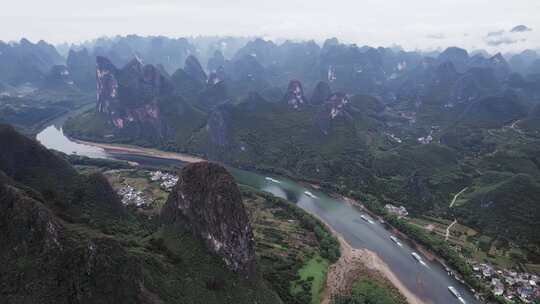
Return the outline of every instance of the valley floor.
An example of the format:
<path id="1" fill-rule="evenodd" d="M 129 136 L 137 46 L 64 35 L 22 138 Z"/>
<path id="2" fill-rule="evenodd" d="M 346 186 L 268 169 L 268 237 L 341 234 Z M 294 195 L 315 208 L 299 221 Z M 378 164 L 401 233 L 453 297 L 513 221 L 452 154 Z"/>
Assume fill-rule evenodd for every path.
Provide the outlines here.
<path id="1" fill-rule="evenodd" d="M 326 284 L 321 297 L 321 303 L 330 303 L 332 296 L 351 289 L 354 283 L 359 279 L 367 277 L 371 278 L 376 277 L 390 287 L 397 289 L 401 295 L 405 297 L 408 303 L 415 304 L 424 304 L 425 302 L 413 294 L 398 278 L 384 261 L 375 253 L 366 249 L 360 249 L 354 248 L 344 240 L 342 236 L 335 231 L 326 223 L 326 225 L 340 241 L 342 256 L 337 262 L 330 266 L 327 276 Z M 204 159 L 188 155 L 132 146 L 115 145 L 82 141 L 76 141 L 83 144 L 99 147 L 109 153 L 118 154 L 126 154 L 168 159 L 179 160 L 185 162 L 194 162 L 203 161 Z"/>

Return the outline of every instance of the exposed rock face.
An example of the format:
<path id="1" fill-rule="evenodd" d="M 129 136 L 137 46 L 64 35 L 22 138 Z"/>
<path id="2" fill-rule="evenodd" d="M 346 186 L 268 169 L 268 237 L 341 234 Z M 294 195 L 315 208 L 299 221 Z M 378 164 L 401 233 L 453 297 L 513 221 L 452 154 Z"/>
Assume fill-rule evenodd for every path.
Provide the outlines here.
<path id="1" fill-rule="evenodd" d="M 345 105 L 347 105 L 349 101 L 349 100 L 346 94 L 342 93 L 334 93 L 328 98 L 327 103 L 330 107 L 330 112 L 329 114 L 331 119 L 333 119 L 339 116 L 344 115 L 345 111 Z"/>
<path id="2" fill-rule="evenodd" d="M 289 83 L 287 91 L 284 97 L 284 100 L 291 106 L 295 109 L 299 109 L 300 107 L 306 103 L 306 99 L 304 95 L 304 91 L 301 82 L 297 80 L 293 80 L 289 82 Z"/>
<path id="3" fill-rule="evenodd" d="M 331 89 L 327 82 L 322 81 L 318 83 L 313 92 L 310 101 L 311 104 L 316 105 L 320 105 L 322 104 L 330 97 L 331 93 Z"/>
<path id="4" fill-rule="evenodd" d="M 111 103 L 114 102 L 118 95 L 118 83 L 117 76 L 118 72 L 116 67 L 105 57 L 97 56 L 96 59 L 96 73 L 97 95 L 97 112 L 110 112 Z"/>
<path id="5" fill-rule="evenodd" d="M 332 94 L 326 101 L 323 110 L 319 114 L 318 121 L 319 127 L 321 131 L 325 136 L 330 132 L 331 121 L 339 117 L 352 118 L 346 111 L 345 107 L 349 103 L 349 99 L 346 94 L 337 92 Z"/>
<path id="6" fill-rule="evenodd" d="M 158 136 L 161 136 L 161 124 L 159 102 L 160 98 L 169 96 L 173 91 L 172 86 L 168 80 L 163 76 L 157 68 L 151 65 L 143 65 L 139 59 L 134 59 L 119 71 L 108 59 L 98 56 L 96 73 L 97 79 L 97 111 L 108 115 L 111 122 L 116 128 L 120 129 L 127 128 L 130 124 L 135 126 L 146 125 L 152 128 Z"/>
<path id="7" fill-rule="evenodd" d="M 207 76 L 202 67 L 200 63 L 196 57 L 192 55 L 191 55 L 186 58 L 184 69 L 187 74 L 194 79 L 201 83 L 206 83 L 207 79 Z"/>
<path id="8" fill-rule="evenodd" d="M 187 229 L 204 241 L 210 251 L 220 256 L 231 269 L 248 278 L 254 277 L 256 272 L 254 238 L 251 225 L 243 205 L 240 192 L 233 178 L 223 166 L 213 163 L 201 162 L 188 165 L 182 170 L 179 181 L 162 211 L 162 217 L 166 224 L 173 225 L 182 229 Z"/>

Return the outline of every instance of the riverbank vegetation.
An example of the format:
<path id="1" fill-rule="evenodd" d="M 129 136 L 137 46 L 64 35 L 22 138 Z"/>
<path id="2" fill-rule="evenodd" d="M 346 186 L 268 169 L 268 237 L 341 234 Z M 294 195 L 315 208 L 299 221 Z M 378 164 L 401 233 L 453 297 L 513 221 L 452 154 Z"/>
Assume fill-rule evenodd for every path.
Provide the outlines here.
<path id="1" fill-rule="evenodd" d="M 349 294 L 336 296 L 331 300 L 332 304 L 407 304 L 406 299 L 390 284 L 376 275 L 365 273 L 353 286 Z"/>
<path id="2" fill-rule="evenodd" d="M 340 250 L 338 241 L 326 227 L 323 223 L 295 205 L 289 202 L 265 192 L 259 192 L 250 187 L 241 185 L 241 189 L 245 204 L 249 211 L 250 219 L 254 228 L 256 240 L 256 251 L 263 271 L 263 275 L 270 283 L 285 303 L 291 303 L 314 304 L 319 303 L 320 295 L 323 289 L 329 265 L 337 260 L 340 256 Z"/>

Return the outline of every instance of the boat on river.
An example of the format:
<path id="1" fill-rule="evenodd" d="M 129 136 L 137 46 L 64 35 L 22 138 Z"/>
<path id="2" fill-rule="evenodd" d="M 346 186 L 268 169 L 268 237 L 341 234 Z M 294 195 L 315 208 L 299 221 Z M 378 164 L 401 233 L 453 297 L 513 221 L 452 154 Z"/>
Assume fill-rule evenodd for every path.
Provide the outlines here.
<path id="1" fill-rule="evenodd" d="M 411 254 L 417 261 L 418 262 L 422 265 L 424 266 L 428 266 L 427 265 L 419 254 L 415 252 L 412 252 Z"/>
<path id="2" fill-rule="evenodd" d="M 451 293 L 458 299 L 460 303 L 465 304 L 466 304 L 466 302 L 463 298 L 459 292 L 455 287 L 451 286 L 448 287 L 448 288 Z"/>
<path id="3" fill-rule="evenodd" d="M 316 196 L 312 193 L 309 191 L 304 191 L 304 194 L 314 199 L 318 198 L 316 197 L 318 196 Z"/>
<path id="4" fill-rule="evenodd" d="M 390 238 L 394 243 L 400 247 L 402 247 L 403 246 L 401 242 L 399 241 L 397 237 L 393 236 L 390 236 Z"/>
<path id="5" fill-rule="evenodd" d="M 371 224 L 374 224 L 373 220 L 372 220 L 365 215 L 361 215 L 360 217 L 365 221 Z"/>
<path id="6" fill-rule="evenodd" d="M 265 177 L 266 180 L 276 183 L 282 183 L 278 180 L 274 179 L 270 177 Z"/>

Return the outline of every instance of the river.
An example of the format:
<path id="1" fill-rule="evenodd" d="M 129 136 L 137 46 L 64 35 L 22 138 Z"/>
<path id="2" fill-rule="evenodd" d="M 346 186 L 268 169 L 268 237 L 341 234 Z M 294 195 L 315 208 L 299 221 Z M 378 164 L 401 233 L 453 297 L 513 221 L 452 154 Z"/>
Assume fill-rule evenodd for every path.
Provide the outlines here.
<path id="1" fill-rule="evenodd" d="M 414 250 L 403 240 L 401 248 L 390 239 L 391 233 L 375 220 L 371 223 L 361 217 L 365 215 L 356 208 L 345 202 L 286 178 L 274 176 L 270 177 L 255 173 L 237 169 L 229 168 L 239 183 L 249 185 L 259 190 L 266 191 L 295 203 L 305 210 L 316 215 L 328 223 L 336 231 L 354 248 L 365 248 L 377 253 L 407 289 L 427 303 L 440 304 L 461 303 L 448 291 L 448 286 L 453 286 L 457 288 L 467 303 L 480 303 L 472 295 L 468 288 L 449 276 L 440 264 L 428 261 L 424 256 L 425 266 L 415 260 L 411 254 Z M 37 140 L 47 147 L 69 154 L 73 153 L 90 157 L 116 159 L 134 161 L 141 164 L 154 165 L 183 165 L 180 161 L 176 160 L 119 153 L 110 153 L 99 147 L 75 142 L 63 135 L 62 126 L 67 117 L 62 117 L 54 121 L 37 135 Z"/>

